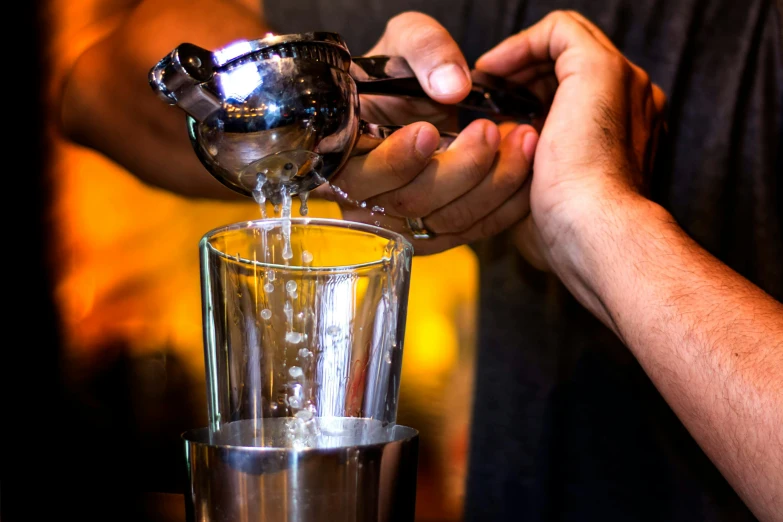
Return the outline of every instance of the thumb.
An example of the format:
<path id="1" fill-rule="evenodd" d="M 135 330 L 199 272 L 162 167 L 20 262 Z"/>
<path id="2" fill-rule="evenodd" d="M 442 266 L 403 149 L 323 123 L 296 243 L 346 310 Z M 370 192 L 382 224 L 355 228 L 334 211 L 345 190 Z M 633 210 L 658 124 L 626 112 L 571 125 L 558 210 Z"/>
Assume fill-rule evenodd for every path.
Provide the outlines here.
<path id="1" fill-rule="evenodd" d="M 438 103 L 456 103 L 463 99 L 468 93 L 471 87 L 470 73 L 465 59 L 457 44 L 446 29 L 434 19 L 424 14 L 416 12 L 407 12 L 396 16 L 389 21 L 384 34 L 376 45 L 367 55 L 383 54 L 400 56 L 406 59 L 426 93 Z"/>

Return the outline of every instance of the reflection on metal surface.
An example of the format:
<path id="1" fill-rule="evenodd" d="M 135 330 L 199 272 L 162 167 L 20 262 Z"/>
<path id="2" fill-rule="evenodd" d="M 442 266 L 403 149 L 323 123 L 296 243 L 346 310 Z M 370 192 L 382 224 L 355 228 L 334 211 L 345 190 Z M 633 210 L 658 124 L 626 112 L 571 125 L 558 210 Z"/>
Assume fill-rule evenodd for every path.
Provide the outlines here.
<path id="1" fill-rule="evenodd" d="M 367 94 L 429 98 L 405 59 L 398 56 L 352 57 L 345 42 L 336 33 L 301 33 L 269 36 L 263 39 L 232 43 L 225 49 L 211 51 L 189 43 L 182 43 L 161 59 L 149 72 L 149 82 L 153 90 L 165 103 L 179 107 L 187 114 L 188 133 L 195 152 L 207 170 L 224 185 L 248 197 L 255 188 L 258 175 L 268 179 L 283 179 L 290 194 L 308 192 L 336 175 L 350 156 L 364 153 L 377 146 L 400 126 L 380 126 L 361 119 L 359 94 Z M 474 72 L 471 92 L 457 106 L 493 119 L 529 121 L 542 114 L 543 106 L 535 96 L 524 87 L 484 73 Z M 456 136 L 442 131 L 440 149 L 444 151 Z M 265 197 L 278 204 L 279 191 L 269 191 Z M 312 159 L 304 163 L 300 161 L 302 154 Z M 289 165 L 282 171 L 276 164 Z"/>
<path id="2" fill-rule="evenodd" d="M 413 522 L 416 494 L 416 469 L 418 458 L 418 432 L 412 428 L 401 426 L 384 426 L 378 421 L 354 418 L 319 418 L 319 432 L 342 434 L 332 444 L 301 450 L 280 447 L 287 435 L 289 418 L 266 418 L 259 429 L 252 420 L 229 423 L 214 435 L 206 427 L 184 433 L 190 483 L 186 498 L 189 522 L 233 522 L 245 520 L 259 522 L 318 522 L 322 521 L 361 522 Z"/>

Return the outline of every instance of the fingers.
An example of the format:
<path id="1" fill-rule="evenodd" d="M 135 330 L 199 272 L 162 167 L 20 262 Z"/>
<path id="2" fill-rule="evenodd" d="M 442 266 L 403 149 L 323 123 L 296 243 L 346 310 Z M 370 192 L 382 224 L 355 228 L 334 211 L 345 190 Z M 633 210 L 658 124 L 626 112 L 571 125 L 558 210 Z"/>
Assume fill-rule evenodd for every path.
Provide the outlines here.
<path id="1" fill-rule="evenodd" d="M 445 28 L 429 16 L 416 12 L 405 12 L 391 19 L 388 23 L 384 34 L 368 55 L 381 54 L 402 56 L 407 60 L 427 94 L 437 101 L 443 103 L 456 103 L 467 95 L 471 86 L 469 70 L 465 59 L 457 44 Z"/>
<path id="2" fill-rule="evenodd" d="M 500 122 L 498 125 L 498 129 L 500 133 L 501 140 L 505 140 L 509 134 L 519 127 L 519 124 L 512 122 Z"/>
<path id="3" fill-rule="evenodd" d="M 652 92 L 653 100 L 655 107 L 656 111 L 659 116 L 665 113 L 667 104 L 667 98 L 664 92 L 657 84 L 652 84 Z"/>
<path id="4" fill-rule="evenodd" d="M 491 161 L 487 162 L 483 159 L 473 159 L 472 162 L 481 165 L 478 171 L 489 170 L 487 174 L 476 183 L 463 194 L 431 213 L 424 210 L 419 213 L 409 212 L 416 216 L 427 216 L 424 221 L 427 228 L 436 234 L 434 238 L 425 240 L 412 240 L 417 254 L 431 254 L 498 234 L 524 219 L 530 212 L 530 197 L 531 185 L 530 170 L 533 160 L 538 137 L 536 131 L 529 125 L 518 126 L 506 123 L 497 128 L 487 122 L 476 121 L 470 128 L 471 132 L 462 134 L 449 150 L 435 157 L 431 163 L 448 154 L 454 155 L 449 161 L 457 161 L 467 155 L 463 149 L 473 147 L 481 138 L 479 131 L 484 132 L 489 129 L 502 136 L 501 145 L 487 143 L 485 152 Z M 360 207 L 344 206 L 344 218 L 374 224 L 396 230 L 411 237 L 403 219 L 390 213 L 391 205 L 380 198 L 372 198 Z M 449 190 L 456 190 L 457 183 L 449 188 L 437 185 L 437 190 L 422 191 L 417 189 L 413 194 L 422 194 L 421 205 L 439 205 L 436 193 L 448 198 Z M 403 194 L 428 172 L 426 167 L 414 181 L 395 191 Z M 458 171 L 450 164 L 446 172 L 459 178 Z M 376 206 L 385 208 L 382 214 L 374 210 Z M 471 186 L 469 182 L 462 187 Z M 384 197 L 392 195 L 385 192 Z"/>
<path id="5" fill-rule="evenodd" d="M 554 66 L 551 62 L 527 67 L 507 78 L 509 82 L 523 85 L 535 95 L 546 107 L 552 104 L 558 85 L 558 81 L 554 71 Z"/>
<path id="6" fill-rule="evenodd" d="M 568 13 L 561 11 L 552 13 L 530 28 L 510 37 L 482 56 L 476 63 L 477 68 L 491 74 L 507 77 L 527 67 L 549 61 L 557 61 L 567 50 L 579 48 L 582 53 L 580 63 L 589 62 L 607 54 L 607 48 L 593 36 L 583 24 Z M 555 72 L 560 82 L 569 71 L 556 67 Z"/>
<path id="7" fill-rule="evenodd" d="M 500 141 L 500 134 L 496 125 L 486 120 L 476 120 L 465 128 L 447 150 L 434 156 L 424 169 L 408 184 L 398 189 L 381 194 L 369 200 L 368 205 L 383 207 L 388 215 L 407 217 L 420 217 L 428 215 L 466 193 L 481 182 L 488 174 L 493 164 Z"/>
<path id="8" fill-rule="evenodd" d="M 592 22 L 585 17 L 580 13 L 576 11 L 566 11 L 566 15 L 570 16 L 580 23 L 590 32 L 592 36 L 609 50 L 619 53 L 619 51 L 610 39 Z"/>
<path id="9" fill-rule="evenodd" d="M 525 183 L 513 196 L 485 217 L 463 232 L 456 234 L 440 234 L 431 239 L 414 241 L 414 249 L 417 254 L 428 254 L 435 253 L 497 235 L 523 219 L 530 211 L 530 183 Z"/>
<path id="10" fill-rule="evenodd" d="M 455 207 L 445 210 L 435 221 L 453 216 L 459 226 L 452 224 L 442 229 L 462 230 L 500 204 L 522 185 L 529 169 L 525 154 L 531 155 L 536 142 L 524 139 L 527 133 L 536 134 L 532 127 L 504 124 L 499 128 L 487 120 L 479 120 L 466 127 L 448 149 L 432 158 L 439 143 L 439 132 L 427 123 L 410 124 L 393 133 L 371 152 L 351 159 L 332 182 L 335 186 L 349 195 L 353 200 L 366 201 L 367 208 L 381 207 L 391 216 L 420 217 L 429 215 L 447 205 L 457 203 Z M 317 191 L 318 196 L 333 199 L 329 191 Z M 501 135 L 507 135 L 497 156 Z M 464 196 L 477 188 L 477 192 L 469 197 Z M 476 219 L 469 219 L 467 215 L 475 215 Z"/>
<path id="11" fill-rule="evenodd" d="M 437 129 L 429 123 L 421 122 L 405 126 L 393 133 L 376 148 L 366 155 L 358 156 L 349 160 L 334 181 L 333 184 L 349 194 L 351 198 L 360 201 L 366 200 L 378 195 L 401 188 L 413 180 L 425 167 L 439 145 L 440 135 Z"/>
<path id="12" fill-rule="evenodd" d="M 537 133 L 530 125 L 523 125 L 517 127 L 503 139 L 492 170 L 478 185 L 467 193 L 429 215 L 424 220 L 427 228 L 438 234 L 457 234 L 468 230 L 477 222 L 486 217 L 516 193 L 528 178 L 533 154 L 537 141 Z"/>

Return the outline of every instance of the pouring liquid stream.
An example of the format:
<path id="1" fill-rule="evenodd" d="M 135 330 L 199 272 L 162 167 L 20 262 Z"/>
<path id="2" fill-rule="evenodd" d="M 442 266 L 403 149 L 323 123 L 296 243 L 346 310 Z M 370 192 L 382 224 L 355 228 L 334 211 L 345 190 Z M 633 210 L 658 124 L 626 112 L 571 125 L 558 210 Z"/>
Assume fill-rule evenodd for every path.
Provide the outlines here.
<path id="1" fill-rule="evenodd" d="M 292 279 L 285 281 L 270 268 L 263 274 L 263 289 L 268 305 L 260 313 L 260 318 L 266 328 L 271 329 L 282 319 L 285 330 L 282 342 L 285 346 L 275 346 L 287 354 L 282 370 L 274 379 L 284 382 L 278 395 L 282 399 L 270 405 L 271 415 L 289 417 L 287 427 L 287 438 L 292 447 L 301 448 L 317 446 L 325 437 L 319 429 L 315 417 L 319 413 L 315 398 L 315 387 L 325 385 L 314 381 L 318 355 L 314 352 L 316 330 L 312 316 L 319 289 L 303 287 L 317 283 L 312 279 L 304 278 L 298 283 Z M 299 259 L 294 259 L 294 251 L 291 244 L 292 191 L 285 179 L 272 181 L 259 172 L 253 196 L 259 206 L 262 219 L 279 218 L 282 224 L 277 227 L 271 223 L 261 228 L 264 261 L 266 265 L 279 263 L 272 250 L 272 244 L 282 245 L 282 251 L 279 255 L 286 266 L 296 265 L 307 268 L 312 265 L 314 257 L 310 251 L 302 250 Z M 348 339 L 345 324 L 326 324 L 321 335 L 327 338 L 326 344 L 338 344 Z M 384 211 L 376 205 L 370 212 L 366 203 L 353 200 L 345 191 L 334 185 L 328 184 L 342 203 L 361 209 L 367 209 L 371 216 Z M 300 202 L 300 215 L 307 216 L 308 192 L 299 193 Z M 338 370 L 333 377 L 328 370 L 322 373 L 321 379 L 348 378 Z M 268 215 L 267 200 L 279 203 L 273 205 L 272 216 Z M 272 303 L 280 302 L 279 293 L 283 293 L 282 311 Z M 269 234 L 275 234 L 278 241 L 270 241 Z M 388 364 L 392 362 L 387 354 L 385 359 Z M 295 354 L 292 361 L 288 354 Z"/>

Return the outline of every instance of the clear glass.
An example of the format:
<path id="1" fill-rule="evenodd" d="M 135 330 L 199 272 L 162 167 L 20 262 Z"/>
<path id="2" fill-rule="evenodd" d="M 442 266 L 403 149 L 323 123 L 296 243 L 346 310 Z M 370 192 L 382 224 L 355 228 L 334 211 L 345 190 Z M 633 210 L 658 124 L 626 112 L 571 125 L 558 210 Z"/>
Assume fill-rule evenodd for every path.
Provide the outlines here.
<path id="1" fill-rule="evenodd" d="M 412 251 L 411 245 L 400 235 L 378 227 L 337 220 L 296 218 L 249 221 L 220 228 L 205 234 L 200 243 L 208 409 L 211 431 L 219 430 L 226 423 L 251 419 L 259 429 L 265 417 L 290 417 L 306 422 L 318 417 L 355 417 L 380 421 L 385 425 L 396 421 Z M 290 251 L 284 245 L 290 236 Z"/>

